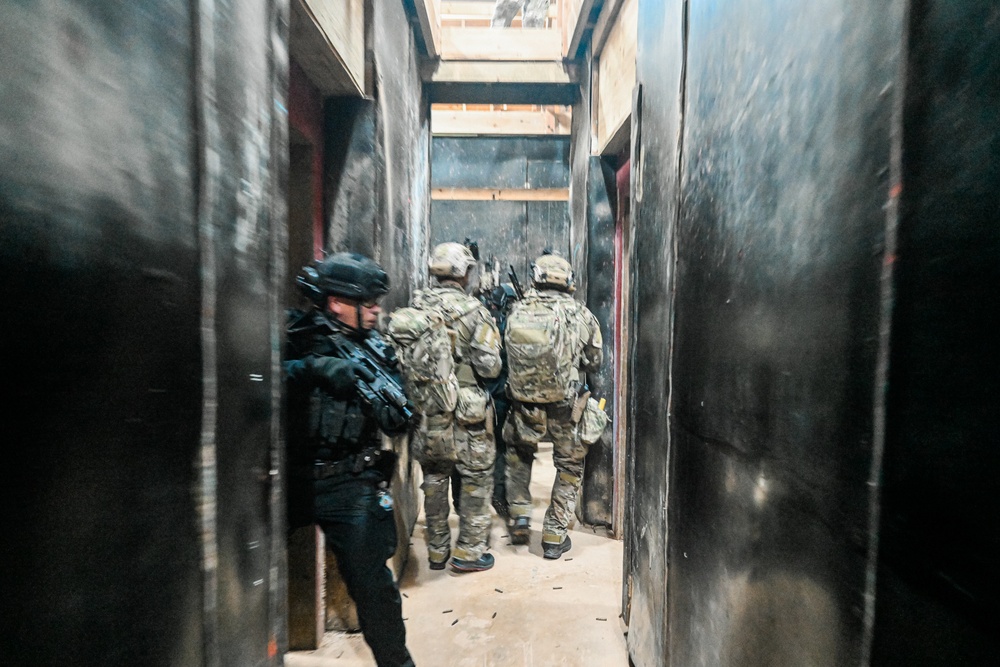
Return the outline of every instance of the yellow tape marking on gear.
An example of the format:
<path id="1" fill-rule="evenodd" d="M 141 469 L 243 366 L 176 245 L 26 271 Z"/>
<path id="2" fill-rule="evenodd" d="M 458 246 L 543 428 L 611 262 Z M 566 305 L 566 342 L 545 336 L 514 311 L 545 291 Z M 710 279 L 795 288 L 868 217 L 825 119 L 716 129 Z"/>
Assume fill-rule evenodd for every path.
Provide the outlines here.
<path id="1" fill-rule="evenodd" d="M 476 342 L 482 346 L 488 348 L 498 348 L 500 343 L 498 336 L 495 334 L 494 329 L 486 324 L 481 324 L 476 331 Z"/>

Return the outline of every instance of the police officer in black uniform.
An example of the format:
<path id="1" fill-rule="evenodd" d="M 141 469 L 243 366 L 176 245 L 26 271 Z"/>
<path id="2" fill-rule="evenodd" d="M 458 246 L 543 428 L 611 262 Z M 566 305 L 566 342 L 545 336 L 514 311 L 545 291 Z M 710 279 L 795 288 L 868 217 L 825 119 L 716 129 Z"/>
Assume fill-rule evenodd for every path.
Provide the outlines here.
<path id="1" fill-rule="evenodd" d="M 388 275 L 372 260 L 357 253 L 338 253 L 305 268 L 297 281 L 317 307 L 307 312 L 293 312 L 289 327 L 289 343 L 284 366 L 288 382 L 289 501 L 290 528 L 316 523 L 323 529 L 327 544 L 337 557 L 340 573 L 357 608 L 361 628 L 379 667 L 403 667 L 415 665 L 406 647 L 400 594 L 386 561 L 395 553 L 397 536 L 391 496 L 387 493 L 396 455 L 380 449 L 380 430 L 392 436 L 406 431 L 410 425 L 397 409 L 360 391 L 376 377 L 367 366 L 343 355 L 343 349 L 360 348 L 378 360 L 380 368 L 401 383 L 394 353 L 374 328 L 380 311 L 378 301 L 389 289 Z"/>

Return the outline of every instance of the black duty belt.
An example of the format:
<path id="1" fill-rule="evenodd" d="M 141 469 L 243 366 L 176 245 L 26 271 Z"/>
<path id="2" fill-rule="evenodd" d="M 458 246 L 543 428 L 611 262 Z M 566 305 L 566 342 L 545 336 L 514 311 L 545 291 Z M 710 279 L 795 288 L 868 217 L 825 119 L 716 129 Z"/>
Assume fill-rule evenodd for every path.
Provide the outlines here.
<path id="1" fill-rule="evenodd" d="M 308 476 L 314 479 L 323 479 L 346 473 L 353 471 L 354 463 L 354 457 L 334 462 L 326 461 L 315 461 Z"/>
<path id="2" fill-rule="evenodd" d="M 361 452 L 337 461 L 326 461 L 318 460 L 311 466 L 307 466 L 308 470 L 305 476 L 314 479 L 323 479 L 347 473 L 358 474 L 369 468 L 375 467 L 383 456 L 382 451 L 375 449 L 367 449 Z"/>

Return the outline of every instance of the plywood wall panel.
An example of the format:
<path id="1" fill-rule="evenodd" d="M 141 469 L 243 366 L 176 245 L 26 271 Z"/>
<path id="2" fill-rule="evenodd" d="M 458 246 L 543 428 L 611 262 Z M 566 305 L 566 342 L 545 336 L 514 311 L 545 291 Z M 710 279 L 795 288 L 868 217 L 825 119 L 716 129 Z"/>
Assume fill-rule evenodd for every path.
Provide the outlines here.
<path id="1" fill-rule="evenodd" d="M 598 89 L 595 96 L 597 123 L 595 154 L 601 154 L 620 126 L 625 123 L 631 111 L 632 93 L 636 79 L 636 38 L 638 23 L 638 10 L 639 0 L 625 0 L 599 55 Z"/>

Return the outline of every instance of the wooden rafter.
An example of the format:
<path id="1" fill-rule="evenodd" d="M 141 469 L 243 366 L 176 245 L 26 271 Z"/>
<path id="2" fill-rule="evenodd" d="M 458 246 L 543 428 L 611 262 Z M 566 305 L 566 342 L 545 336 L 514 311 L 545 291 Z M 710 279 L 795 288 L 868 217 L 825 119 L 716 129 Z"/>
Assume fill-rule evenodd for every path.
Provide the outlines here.
<path id="1" fill-rule="evenodd" d="M 426 55 L 431 58 L 441 57 L 441 23 L 439 11 L 440 0 L 415 0 L 414 5 L 416 16 L 425 45 Z"/>
<path id="2" fill-rule="evenodd" d="M 475 188 L 432 188 L 431 200 L 475 201 L 569 201 L 569 188 L 501 189 Z"/>
<path id="3" fill-rule="evenodd" d="M 450 105 L 468 107 L 464 109 L 433 108 L 431 114 L 431 129 L 434 136 L 449 135 L 477 136 L 482 135 L 568 135 L 570 131 L 570 109 L 562 107 L 541 107 L 535 110 L 468 109 L 472 106 L 497 106 L 495 105 Z"/>
<path id="4" fill-rule="evenodd" d="M 560 31 L 556 29 L 520 29 L 475 27 L 465 28 L 447 27 L 441 29 L 441 60 L 528 61 L 562 61 L 562 52 Z"/>

